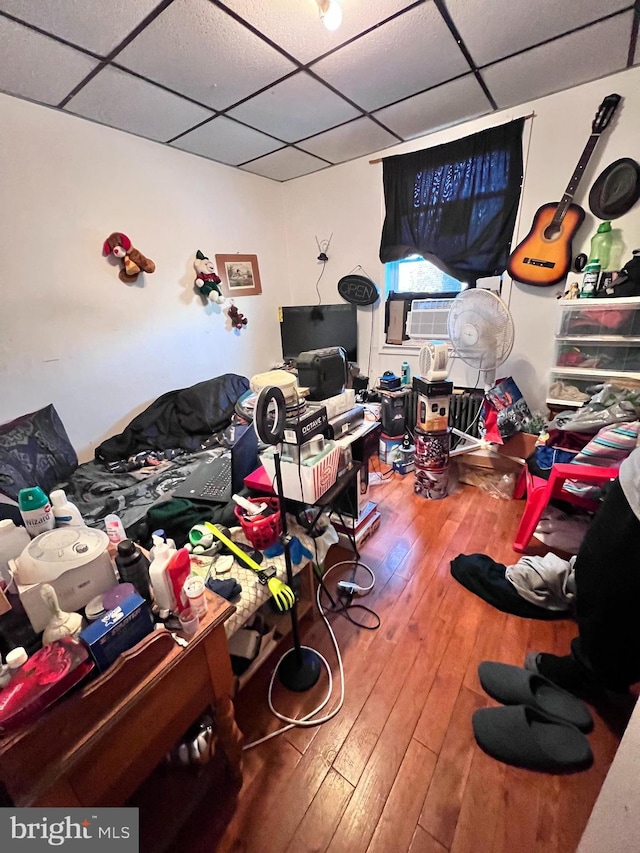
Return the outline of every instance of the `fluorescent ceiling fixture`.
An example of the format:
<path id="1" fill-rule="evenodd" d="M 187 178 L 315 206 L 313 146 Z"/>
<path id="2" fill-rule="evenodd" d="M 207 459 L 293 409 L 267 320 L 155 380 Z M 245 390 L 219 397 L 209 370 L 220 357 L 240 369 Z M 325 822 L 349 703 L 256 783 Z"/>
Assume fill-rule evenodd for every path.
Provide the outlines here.
<path id="1" fill-rule="evenodd" d="M 336 0 L 317 0 L 320 13 L 320 18 L 327 29 L 333 31 L 339 27 L 342 21 L 342 11 L 340 6 Z"/>

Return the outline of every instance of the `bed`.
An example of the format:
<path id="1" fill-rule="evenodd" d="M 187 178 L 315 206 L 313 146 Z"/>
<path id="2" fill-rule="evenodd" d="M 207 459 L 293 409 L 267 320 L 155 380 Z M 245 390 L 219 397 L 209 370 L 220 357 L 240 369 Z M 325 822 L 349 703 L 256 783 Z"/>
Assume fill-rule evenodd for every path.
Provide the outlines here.
<path id="1" fill-rule="evenodd" d="M 106 440 L 96 448 L 94 460 L 80 464 L 65 428 L 53 404 L 0 426 L 0 517 L 19 517 L 16 501 L 21 488 L 38 485 L 48 494 L 55 488 L 63 488 L 69 499 L 77 505 L 87 525 L 103 528 L 104 517 L 111 512 L 119 515 L 128 533 L 139 539 L 149 538 L 147 527 L 154 522 L 153 512 L 159 505 L 175 501 L 171 496 L 173 491 L 200 463 L 203 452 L 218 448 L 224 451 L 224 431 L 233 422 L 237 401 L 249 388 L 248 378 L 235 374 L 226 374 L 185 388 L 168 392 L 155 400 L 120 433 Z M 222 520 L 229 517 L 232 507 L 223 507 L 216 511 Z M 174 509 L 174 516 L 188 508 L 183 503 Z M 163 508 L 164 517 L 171 517 L 170 505 Z"/>

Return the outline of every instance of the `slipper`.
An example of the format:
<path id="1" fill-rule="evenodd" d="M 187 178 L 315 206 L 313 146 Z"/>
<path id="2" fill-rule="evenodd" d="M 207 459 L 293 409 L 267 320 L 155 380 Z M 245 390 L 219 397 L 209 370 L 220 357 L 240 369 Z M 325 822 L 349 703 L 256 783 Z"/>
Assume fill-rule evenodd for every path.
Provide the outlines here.
<path id="1" fill-rule="evenodd" d="M 546 772 L 567 772 L 585 769 L 593 762 L 593 756 L 588 740 L 575 726 L 551 718 L 528 705 L 479 709 L 472 715 L 472 724 L 477 744 L 490 756 L 506 764 Z"/>
<path id="2" fill-rule="evenodd" d="M 576 697 L 561 688 L 540 674 L 508 664 L 484 661 L 478 666 L 478 673 L 482 687 L 490 696 L 505 705 L 526 705 L 536 709 L 547 716 L 570 724 L 585 732 L 592 731 L 593 721 L 590 713 L 584 704 Z"/>

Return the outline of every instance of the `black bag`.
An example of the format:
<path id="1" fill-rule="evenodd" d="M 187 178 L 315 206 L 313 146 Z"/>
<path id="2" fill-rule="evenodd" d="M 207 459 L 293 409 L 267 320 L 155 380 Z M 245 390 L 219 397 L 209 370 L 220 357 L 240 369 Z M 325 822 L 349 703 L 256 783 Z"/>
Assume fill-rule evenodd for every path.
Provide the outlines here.
<path id="1" fill-rule="evenodd" d="M 596 297 L 603 298 L 640 296 L 640 250 L 635 250 L 631 260 L 627 262 L 618 275 L 613 281 L 608 282 L 597 290 Z"/>

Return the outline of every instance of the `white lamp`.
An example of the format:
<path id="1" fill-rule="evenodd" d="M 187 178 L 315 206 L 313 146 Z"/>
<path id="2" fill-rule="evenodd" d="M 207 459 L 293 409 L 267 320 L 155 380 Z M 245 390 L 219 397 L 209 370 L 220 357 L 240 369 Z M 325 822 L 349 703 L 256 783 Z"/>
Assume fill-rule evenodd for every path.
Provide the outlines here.
<path id="1" fill-rule="evenodd" d="M 317 0 L 320 14 L 320 18 L 326 28 L 331 31 L 335 30 L 340 26 L 342 19 L 342 11 L 340 6 L 336 0 Z"/>

